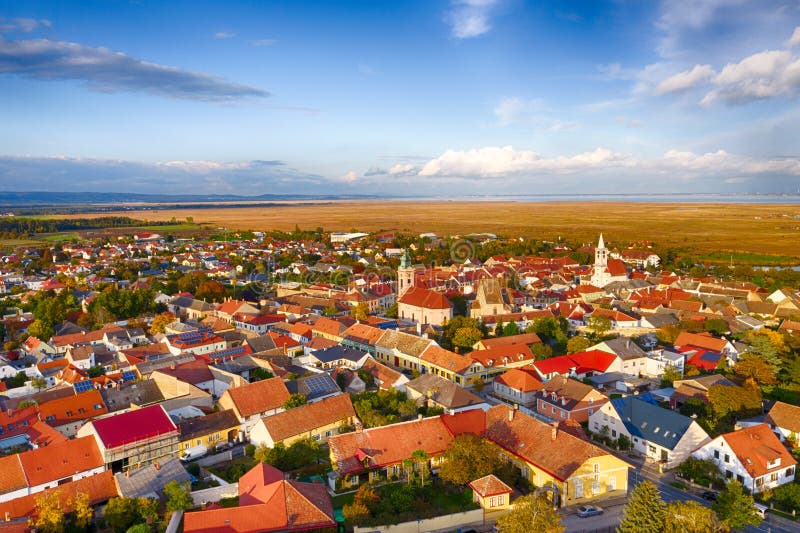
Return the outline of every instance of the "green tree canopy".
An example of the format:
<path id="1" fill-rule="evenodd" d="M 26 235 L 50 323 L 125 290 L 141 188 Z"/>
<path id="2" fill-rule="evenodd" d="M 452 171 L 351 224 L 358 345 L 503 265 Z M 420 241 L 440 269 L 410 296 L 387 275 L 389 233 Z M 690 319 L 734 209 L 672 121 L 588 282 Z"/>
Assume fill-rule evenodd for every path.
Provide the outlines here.
<path id="1" fill-rule="evenodd" d="M 493 473 L 499 468 L 500 464 L 497 447 L 485 438 L 471 434 L 463 434 L 456 437 L 451 443 L 443 455 L 444 461 L 439 468 L 439 476 L 444 480 L 456 486 L 463 486 L 472 481 Z"/>
<path id="2" fill-rule="evenodd" d="M 497 519 L 497 526 L 504 533 L 563 533 L 565 528 L 561 521 L 561 517 L 549 501 L 545 497 L 530 494 L 519 498 L 514 502 L 512 510 Z"/>
<path id="3" fill-rule="evenodd" d="M 731 529 L 743 529 L 748 525 L 758 525 L 761 520 L 754 506 L 754 500 L 752 496 L 745 491 L 741 483 L 736 480 L 732 480 L 727 483 L 725 490 L 720 493 L 712 508 L 717 514 L 720 520 Z"/>
<path id="4" fill-rule="evenodd" d="M 649 481 L 643 481 L 637 485 L 629 495 L 628 501 L 623 510 L 623 518 L 617 529 L 617 533 L 648 533 L 664 531 L 666 520 L 666 507 L 655 485 Z"/>

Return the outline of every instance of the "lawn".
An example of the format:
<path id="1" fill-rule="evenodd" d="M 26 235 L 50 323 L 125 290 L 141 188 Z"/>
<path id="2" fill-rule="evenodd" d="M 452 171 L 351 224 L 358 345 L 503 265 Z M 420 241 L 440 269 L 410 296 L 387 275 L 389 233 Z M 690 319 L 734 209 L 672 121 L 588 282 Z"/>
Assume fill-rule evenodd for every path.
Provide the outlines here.
<path id="1" fill-rule="evenodd" d="M 57 233 L 53 234 L 47 234 L 37 235 L 37 239 L 39 239 L 50 242 L 56 242 L 79 241 L 83 239 L 80 235 L 73 233 L 63 234 L 65 233 Z"/>
<path id="2" fill-rule="evenodd" d="M 227 481 L 231 483 L 239 481 L 239 478 L 255 466 L 257 462 L 253 458 L 245 456 L 246 457 L 239 457 L 228 463 L 219 465 L 215 465 L 212 467 L 206 467 L 207 470 Z"/>

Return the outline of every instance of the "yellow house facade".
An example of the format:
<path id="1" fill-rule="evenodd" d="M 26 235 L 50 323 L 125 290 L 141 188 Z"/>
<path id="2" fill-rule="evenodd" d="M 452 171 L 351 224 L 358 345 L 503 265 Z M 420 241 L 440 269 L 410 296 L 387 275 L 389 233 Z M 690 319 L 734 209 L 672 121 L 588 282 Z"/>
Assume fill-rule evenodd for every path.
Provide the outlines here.
<path id="1" fill-rule="evenodd" d="M 203 446 L 210 449 L 222 443 L 235 441 L 239 433 L 240 423 L 233 410 L 224 410 L 202 417 L 185 420 L 179 424 L 180 435 L 179 448 L 182 454 L 189 450 Z"/>

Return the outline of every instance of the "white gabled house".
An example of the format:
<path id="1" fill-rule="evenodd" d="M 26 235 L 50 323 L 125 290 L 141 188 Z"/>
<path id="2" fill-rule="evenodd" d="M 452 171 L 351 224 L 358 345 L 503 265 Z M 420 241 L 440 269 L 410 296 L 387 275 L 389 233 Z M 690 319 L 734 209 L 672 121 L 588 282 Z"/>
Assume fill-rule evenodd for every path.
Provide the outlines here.
<path id="1" fill-rule="evenodd" d="M 793 481 L 795 477 L 796 461 L 767 424 L 759 424 L 754 426 L 720 435 L 697 449 L 692 455 L 699 459 L 711 460 L 715 463 L 724 477 L 728 479 L 736 479 L 749 491 L 755 494 Z"/>
<path id="2" fill-rule="evenodd" d="M 649 392 L 641 395 L 619 398 L 606 403 L 589 417 L 589 430 L 595 433 L 601 433 L 607 428 L 608 436 L 615 440 L 624 435 L 631 443 L 634 449 L 649 458 L 659 462 L 666 469 L 675 468 L 699 447 L 711 439 L 695 420 L 674 411 L 660 407 Z"/>

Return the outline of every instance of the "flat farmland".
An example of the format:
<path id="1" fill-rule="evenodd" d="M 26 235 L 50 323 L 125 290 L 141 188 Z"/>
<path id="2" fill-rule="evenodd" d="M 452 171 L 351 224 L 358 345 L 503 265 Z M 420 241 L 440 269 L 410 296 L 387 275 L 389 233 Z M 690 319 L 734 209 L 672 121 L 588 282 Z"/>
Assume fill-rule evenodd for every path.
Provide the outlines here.
<path id="1" fill-rule="evenodd" d="M 389 231 L 407 233 L 435 232 L 440 235 L 458 235 L 487 232 L 503 236 L 554 240 L 561 237 L 570 241 L 594 241 L 602 231 L 611 245 L 623 245 L 627 242 L 649 240 L 658 245 L 682 248 L 709 255 L 708 259 L 714 262 L 724 259 L 714 254 L 735 254 L 734 260 L 755 264 L 769 264 L 771 258 L 783 263 L 800 261 L 800 204 L 728 204 L 601 202 L 554 202 L 532 203 L 523 202 L 415 201 L 336 201 L 320 203 L 303 203 L 234 208 L 210 206 L 206 208 L 129 211 L 101 214 L 127 216 L 155 221 L 193 217 L 194 223 L 205 223 L 230 229 L 271 230 L 313 229 L 321 226 L 327 231 Z M 95 215 L 85 213 L 68 216 L 76 219 Z"/>

